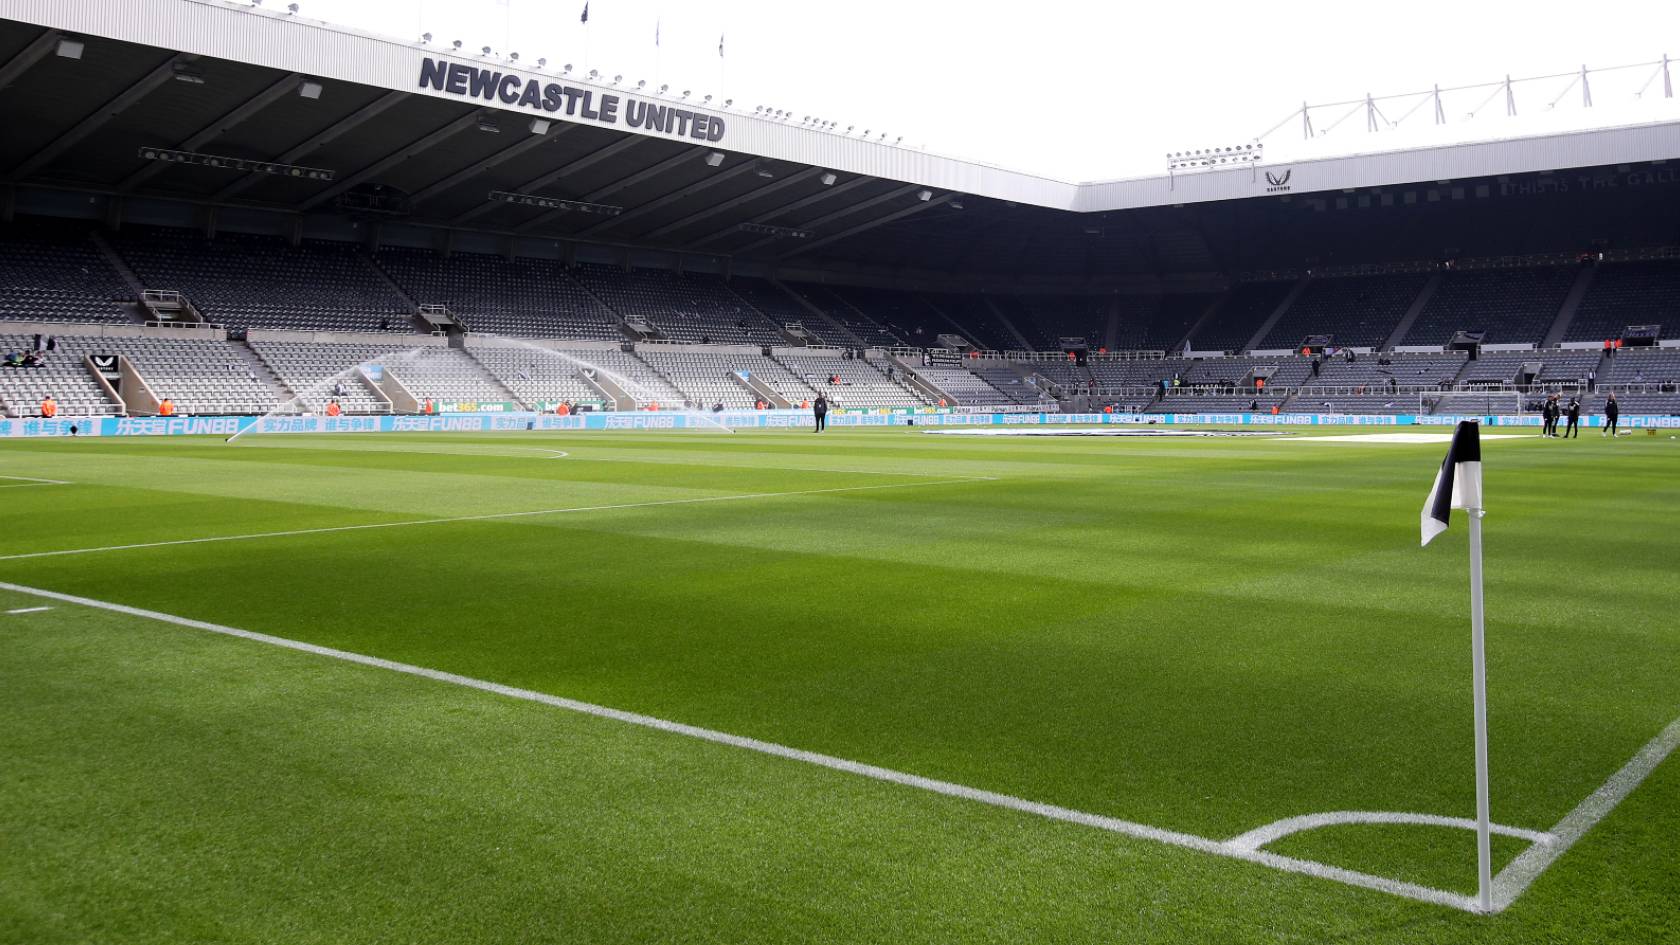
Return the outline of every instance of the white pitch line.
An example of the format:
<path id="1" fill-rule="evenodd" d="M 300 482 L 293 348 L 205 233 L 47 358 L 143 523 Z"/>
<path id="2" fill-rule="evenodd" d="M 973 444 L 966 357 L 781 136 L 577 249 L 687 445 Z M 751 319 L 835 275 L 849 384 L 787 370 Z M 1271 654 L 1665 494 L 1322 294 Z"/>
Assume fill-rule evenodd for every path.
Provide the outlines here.
<path id="1" fill-rule="evenodd" d="M 740 494 L 534 510 L 388 522 L 170 540 L 95 547 L 22 553 L 0 556 L 0 561 L 7 561 L 210 543 L 239 541 L 450 523 L 503 520 L 527 517 L 761 499 L 847 493 L 997 481 L 996 477 L 967 477 L 955 479 L 790 491 Z"/>
<path id="2" fill-rule="evenodd" d="M 802 763 L 914 789 L 1181 848 L 1466 911 L 1476 912 L 1478 906 L 1471 897 L 1325 864 L 1238 847 L 1227 842 L 1021 798 L 756 739 L 376 657 L 149 610 L 0 581 L 0 589 L 215 633 L 408 675 Z"/>
<path id="3" fill-rule="evenodd" d="M 1355 824 L 1396 824 L 1449 827 L 1472 830 L 1477 829 L 1477 822 L 1469 818 L 1417 813 L 1377 811 L 1336 811 L 1286 818 L 1242 834 L 1227 841 L 1230 846 L 1246 849 L 1257 850 L 1294 833 L 1326 827 Z M 1534 844 L 1550 844 L 1557 838 L 1547 833 L 1492 823 L 1490 832 L 1526 840 Z"/>
<path id="4" fill-rule="evenodd" d="M 69 485 L 74 483 L 59 480 L 20 476 L 0 475 L 0 480 L 11 480 L 7 483 L 0 483 L 0 488 L 18 488 L 36 486 L 59 485 Z"/>
<path id="5" fill-rule="evenodd" d="M 49 611 L 53 608 L 46 606 L 38 606 L 40 607 L 19 608 L 7 610 L 5 614 L 12 615 L 22 615 Z"/>
<path id="6" fill-rule="evenodd" d="M 1501 911 L 1510 905 L 1548 868 L 1594 826 L 1600 822 L 1638 787 L 1652 771 L 1680 746 L 1680 718 L 1677 718 L 1642 748 L 1629 762 L 1555 825 L 1550 832 L 1556 838 L 1553 843 L 1531 847 L 1508 864 L 1494 879 L 1493 906 L 1495 912 Z"/>

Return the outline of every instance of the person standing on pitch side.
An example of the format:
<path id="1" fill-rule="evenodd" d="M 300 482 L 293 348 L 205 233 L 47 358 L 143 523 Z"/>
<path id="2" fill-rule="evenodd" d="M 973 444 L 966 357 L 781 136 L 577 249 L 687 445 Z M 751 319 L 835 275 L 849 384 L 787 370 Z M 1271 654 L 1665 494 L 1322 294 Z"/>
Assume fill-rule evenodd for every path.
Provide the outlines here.
<path id="1" fill-rule="evenodd" d="M 1567 405 L 1568 423 L 1562 438 L 1569 438 L 1572 434 L 1575 438 L 1579 438 L 1579 427 L 1581 404 L 1578 397 L 1573 396 Z"/>
<path id="2" fill-rule="evenodd" d="M 828 410 L 828 403 L 823 393 L 819 392 L 812 406 L 815 426 L 813 432 L 822 432 L 826 427 L 826 414 Z"/>
<path id="3" fill-rule="evenodd" d="M 1619 404 L 1613 391 L 1608 396 L 1605 408 L 1605 428 L 1600 435 L 1616 436 L 1618 432 Z"/>

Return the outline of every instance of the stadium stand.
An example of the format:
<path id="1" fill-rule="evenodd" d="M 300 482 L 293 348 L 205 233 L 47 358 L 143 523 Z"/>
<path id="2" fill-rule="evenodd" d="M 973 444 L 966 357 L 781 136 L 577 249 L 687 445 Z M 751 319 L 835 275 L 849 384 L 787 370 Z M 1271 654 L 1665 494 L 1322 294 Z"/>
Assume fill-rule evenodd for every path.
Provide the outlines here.
<path id="1" fill-rule="evenodd" d="M 1578 273 L 1574 267 L 1554 265 L 1456 270 L 1448 272 L 1403 339 L 1405 345 L 1447 344 L 1458 330 L 1485 331 L 1485 343 L 1540 343 L 1560 309 Z"/>
<path id="2" fill-rule="evenodd" d="M 911 369 L 922 378 L 950 396 L 955 402 L 966 406 L 1003 404 L 1019 402 L 1015 397 L 1005 394 L 983 377 L 958 366 L 934 364 L 920 365 L 910 363 Z"/>
<path id="3" fill-rule="evenodd" d="M 621 340 L 617 316 L 573 279 L 558 261 L 464 253 L 445 256 L 424 250 L 389 248 L 380 250 L 375 260 L 410 297 L 420 304 L 443 304 L 473 332 L 529 337 L 553 337 L 580 340 Z"/>
<path id="4" fill-rule="evenodd" d="M 1633 385 L 1680 384 L 1680 349 L 1668 348 L 1649 348 L 1645 349 L 1622 349 L 1613 356 L 1605 359 L 1597 380 L 1600 386 L 1613 385 Z"/>
<path id="5" fill-rule="evenodd" d="M 100 322 L 126 323 L 134 321 L 124 302 L 133 300 L 135 295 L 86 233 L 75 227 L 37 220 L 26 226 L 21 225 L 0 229 L 0 321 L 15 320 L 95 323 Z"/>
<path id="6" fill-rule="evenodd" d="M 1513 386 L 1586 385 L 1589 372 L 1595 371 L 1602 355 L 1597 350 L 1485 351 L 1465 369 L 1459 381 L 1467 385 L 1498 383 Z M 1538 366 L 1538 370 L 1530 373 L 1528 367 Z"/>
<path id="7" fill-rule="evenodd" d="M 585 380 L 582 372 L 597 361 L 598 350 L 583 348 L 555 348 L 536 350 L 522 346 L 497 345 L 490 341 L 468 337 L 466 351 L 521 401 L 530 406 L 563 402 L 574 404 L 601 404 L 604 399 L 602 394 Z"/>
<path id="8" fill-rule="evenodd" d="M 1290 292 L 1295 284 L 1288 281 L 1243 282 L 1234 287 L 1214 314 L 1190 338 L 1192 349 L 1200 351 L 1237 351 L 1243 347 Z"/>
<path id="9" fill-rule="evenodd" d="M 309 239 L 294 247 L 282 238 L 233 232 L 208 240 L 185 231 L 153 227 L 126 228 L 115 246 L 148 289 L 181 291 L 210 322 L 241 327 L 352 331 L 413 331 L 409 306 L 393 291 L 356 245 Z"/>
<path id="10" fill-rule="evenodd" d="M 990 385 L 1004 397 L 1006 403 L 1023 404 L 1033 404 L 1043 402 L 1054 402 L 1050 396 L 1030 381 L 1030 375 L 1025 377 L 1010 363 L 987 358 L 969 361 L 969 369 L 978 377 Z"/>
<path id="11" fill-rule="evenodd" d="M 730 289 L 779 328 L 791 324 L 798 324 L 824 343 L 838 346 L 851 343 L 843 331 L 805 306 L 786 288 L 768 280 L 753 278 L 735 278 L 728 283 Z"/>
<path id="12" fill-rule="evenodd" d="M 731 375 L 742 370 L 762 375 L 764 371 L 758 363 L 767 360 L 760 354 L 728 354 L 707 352 L 667 351 L 652 346 L 638 349 L 637 355 L 684 394 L 684 400 L 696 406 L 708 407 L 721 402 L 725 408 L 753 408 L 760 398 L 746 388 Z"/>
<path id="13" fill-rule="evenodd" d="M 321 344 L 313 342 L 251 340 L 248 345 L 294 393 L 298 404 L 305 409 L 319 411 L 335 396 L 347 414 L 390 413 L 390 403 L 377 395 L 363 382 L 353 369 L 364 362 L 375 361 L 388 367 L 401 363 L 400 355 L 414 350 L 399 344 Z"/>
<path id="14" fill-rule="evenodd" d="M 1181 344 L 1189 334 L 1191 329 L 1217 297 L 1212 294 L 1170 294 L 1161 297 L 1158 306 L 1148 320 L 1147 327 L 1136 347 L 1143 350 L 1170 351 Z"/>
<path id="15" fill-rule="evenodd" d="M 1334 356 L 1322 359 L 1319 375 L 1304 377 L 1298 384 L 1316 387 L 1369 388 L 1373 390 L 1393 388 L 1436 388 L 1450 386 L 1468 363 L 1465 351 L 1439 354 L 1396 354 L 1358 357 L 1354 360 Z M 1310 362 L 1306 359 L 1297 359 L 1307 364 L 1310 376 Z"/>
<path id="16" fill-rule="evenodd" d="M 887 377 L 870 362 L 860 359 L 845 358 L 839 355 L 781 354 L 776 358 L 792 373 L 815 391 L 822 393 L 835 404 L 843 406 L 902 407 L 925 406 L 927 401 L 908 387 Z M 839 378 L 836 383 L 829 378 Z"/>
<path id="17" fill-rule="evenodd" d="M 241 356 L 234 344 L 223 339 L 140 337 L 75 338 L 78 347 L 92 352 L 117 354 L 129 359 L 155 396 L 172 400 L 179 414 L 263 414 L 275 409 L 288 398 Z"/>
<path id="18" fill-rule="evenodd" d="M 877 288 L 844 287 L 835 290 L 837 295 L 873 322 L 881 326 L 893 340 L 892 344 L 920 347 L 938 347 L 937 337 L 940 333 L 952 333 L 952 327 L 917 293 Z"/>
<path id="19" fill-rule="evenodd" d="M 1680 257 L 1622 262 L 1605 262 L 1599 264 L 1592 283 L 1583 299 L 1565 336 L 1565 341 L 1598 341 L 1620 338 L 1625 328 L 1632 325 L 1661 324 L 1664 338 L 1680 337 Z"/>
<path id="20" fill-rule="evenodd" d="M 665 340 L 693 343 L 767 344 L 779 341 L 777 327 L 727 287 L 721 279 L 711 275 L 636 268 L 627 269 L 597 264 L 580 264 L 575 271 L 578 281 L 625 319 L 639 321 L 651 326 Z"/>
<path id="21" fill-rule="evenodd" d="M 44 363 L 37 367 L 0 367 L 0 407 L 11 417 L 38 417 L 40 403 L 49 394 L 58 402 L 59 416 L 87 416 L 120 414 L 123 408 L 109 398 L 82 360 L 87 354 L 96 352 L 89 349 L 87 338 L 64 338 L 53 352 L 43 354 Z M 0 334 L 0 355 L 29 351 L 33 344 L 33 335 Z"/>
<path id="22" fill-rule="evenodd" d="M 1001 324 L 986 297 L 971 294 L 929 293 L 924 296 L 931 306 L 955 323 L 955 331 L 980 350 L 1004 351 L 1022 347 Z"/>
<path id="23" fill-rule="evenodd" d="M 1009 298 L 1007 311 L 1017 328 L 1024 333 L 1037 349 L 1048 351 L 1060 350 L 1060 339 L 1064 337 L 1081 337 L 1093 350 L 1106 345 L 1110 298 L 1103 296 L 1034 295 Z"/>
<path id="24" fill-rule="evenodd" d="M 1291 348 L 1299 345 L 1309 334 L 1330 334 L 1339 346 L 1378 346 L 1384 343 L 1428 280 L 1430 274 L 1419 272 L 1393 273 L 1313 278 L 1259 345 L 1263 349 Z"/>
<path id="25" fill-rule="evenodd" d="M 856 345 L 889 347 L 904 344 L 901 340 L 830 287 L 811 283 L 797 283 L 788 285 L 803 298 L 826 314 L 830 320 L 841 330 L 844 345 Z"/>

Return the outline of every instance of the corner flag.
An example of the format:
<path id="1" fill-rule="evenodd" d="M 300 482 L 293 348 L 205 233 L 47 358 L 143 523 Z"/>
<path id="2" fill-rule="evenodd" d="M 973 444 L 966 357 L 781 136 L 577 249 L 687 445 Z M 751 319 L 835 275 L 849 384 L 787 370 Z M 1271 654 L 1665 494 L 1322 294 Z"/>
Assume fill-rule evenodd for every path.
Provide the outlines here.
<path id="1" fill-rule="evenodd" d="M 1460 421 L 1422 512 L 1422 545 L 1427 546 L 1432 539 L 1447 529 L 1451 510 L 1457 508 L 1469 512 L 1469 562 L 1470 566 L 1473 696 L 1477 817 L 1478 902 L 1481 912 L 1491 913 L 1493 906 L 1491 859 L 1487 703 L 1482 561 L 1482 530 L 1483 505 L 1479 425 L 1473 421 Z"/>
<path id="2" fill-rule="evenodd" d="M 1482 509 L 1482 487 L 1479 424 L 1472 421 L 1460 421 L 1450 447 L 1422 511 L 1422 545 L 1427 546 L 1432 539 L 1447 529 L 1451 509 Z"/>

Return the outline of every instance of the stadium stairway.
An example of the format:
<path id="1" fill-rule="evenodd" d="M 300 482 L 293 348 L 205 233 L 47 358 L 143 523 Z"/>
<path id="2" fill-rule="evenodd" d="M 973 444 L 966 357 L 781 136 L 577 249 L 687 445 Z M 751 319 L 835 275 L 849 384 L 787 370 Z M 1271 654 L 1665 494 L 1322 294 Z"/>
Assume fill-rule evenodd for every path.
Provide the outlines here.
<path id="1" fill-rule="evenodd" d="M 991 296 L 981 296 L 993 316 L 1021 346 L 1019 350 L 1028 351 L 1035 350 L 1023 333 L 1014 324 Z"/>
<path id="2" fill-rule="evenodd" d="M 1399 322 L 1383 343 L 1382 349 L 1391 350 L 1406 336 L 1443 281 L 1444 274 L 1439 272 L 1432 274 L 1404 314 Z"/>
<path id="3" fill-rule="evenodd" d="M 1250 351 L 1258 347 L 1271 332 L 1293 304 L 1306 290 L 1311 281 L 1312 276 L 1305 276 L 1296 282 L 1283 299 L 1237 353 Z"/>
<path id="4" fill-rule="evenodd" d="M 276 403 L 286 403 L 296 398 L 296 394 L 279 376 L 249 345 L 247 341 L 241 340 L 230 345 L 236 355 L 259 380 L 267 385 L 274 394 Z"/>
<path id="5" fill-rule="evenodd" d="M 144 292 L 144 286 L 138 277 L 104 236 L 96 230 L 89 234 L 90 240 L 97 248 L 113 270 L 130 290 L 135 300 L 140 299 Z M 135 312 L 138 317 L 143 310 L 136 308 Z"/>
<path id="6" fill-rule="evenodd" d="M 1583 300 L 1590 289 L 1598 270 L 1596 266 L 1582 266 L 1575 281 L 1541 343 L 1541 348 L 1551 348 L 1560 344 L 1566 336 Z"/>

